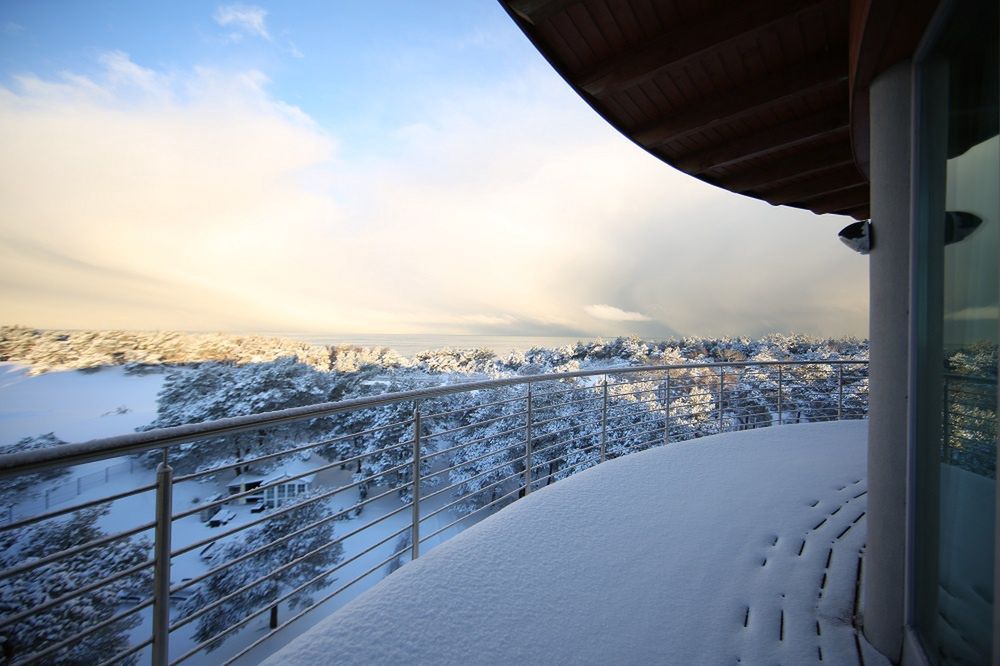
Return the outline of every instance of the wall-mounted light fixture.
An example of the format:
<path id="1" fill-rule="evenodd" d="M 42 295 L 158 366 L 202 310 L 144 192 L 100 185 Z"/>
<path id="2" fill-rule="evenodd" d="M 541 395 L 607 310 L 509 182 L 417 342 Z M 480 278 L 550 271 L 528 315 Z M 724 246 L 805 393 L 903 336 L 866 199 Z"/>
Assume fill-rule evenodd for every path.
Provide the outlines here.
<path id="1" fill-rule="evenodd" d="M 848 225 L 841 230 L 838 235 L 841 241 L 851 249 L 863 255 L 868 255 L 872 247 L 872 233 L 870 221 L 862 220 Z"/>
<path id="2" fill-rule="evenodd" d="M 972 213 L 961 211 L 945 211 L 945 244 L 948 245 L 959 242 L 963 240 L 977 230 L 982 223 L 982 218 Z"/>

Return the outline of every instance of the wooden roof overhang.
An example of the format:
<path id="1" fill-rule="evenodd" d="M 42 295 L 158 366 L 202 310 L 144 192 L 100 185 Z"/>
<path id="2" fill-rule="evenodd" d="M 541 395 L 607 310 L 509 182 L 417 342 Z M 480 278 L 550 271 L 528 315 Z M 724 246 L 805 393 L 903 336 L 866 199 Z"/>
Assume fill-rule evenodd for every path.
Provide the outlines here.
<path id="1" fill-rule="evenodd" d="M 869 218 L 867 85 L 871 78 L 914 44 L 920 32 L 897 39 L 888 53 L 882 46 L 892 15 L 906 12 L 898 1 L 856 0 L 501 0 L 507 11 L 540 52 L 587 103 L 628 138 L 666 163 L 711 184 L 772 203 L 862 219 Z M 925 16 L 909 22 L 921 31 Z M 913 0 L 926 9 L 936 1 Z"/>

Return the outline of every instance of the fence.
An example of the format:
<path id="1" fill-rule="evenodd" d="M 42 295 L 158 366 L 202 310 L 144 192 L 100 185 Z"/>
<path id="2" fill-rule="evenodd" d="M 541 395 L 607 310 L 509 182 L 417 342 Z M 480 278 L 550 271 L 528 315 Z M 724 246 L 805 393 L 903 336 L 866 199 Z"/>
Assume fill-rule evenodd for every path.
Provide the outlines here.
<path id="1" fill-rule="evenodd" d="M 512 378 L 436 387 L 147 432 L 0 457 L 0 476 L 21 481 L 53 468 L 133 454 L 156 456 L 155 480 L 127 491 L 16 520 L 0 529 L 5 548 L 0 563 L 0 632 L 6 657 L 16 663 L 64 661 L 127 663 L 146 657 L 155 664 L 179 664 L 213 651 L 211 662 L 236 662 L 321 605 L 326 609 L 467 526 L 520 497 L 608 459 L 656 446 L 718 433 L 792 423 L 863 418 L 867 412 L 867 361 L 751 362 L 634 367 Z M 294 488 L 272 505 L 252 504 L 268 488 Z M 200 521 L 215 514 L 214 529 Z M 110 514 L 116 531 L 104 532 Z"/>
<path id="2" fill-rule="evenodd" d="M 79 496 L 88 490 L 109 482 L 111 477 L 124 472 L 134 473 L 135 461 L 130 459 L 106 466 L 102 469 L 79 476 L 69 481 L 51 486 L 44 491 L 44 506 L 46 510 L 58 504 L 66 502 Z"/>

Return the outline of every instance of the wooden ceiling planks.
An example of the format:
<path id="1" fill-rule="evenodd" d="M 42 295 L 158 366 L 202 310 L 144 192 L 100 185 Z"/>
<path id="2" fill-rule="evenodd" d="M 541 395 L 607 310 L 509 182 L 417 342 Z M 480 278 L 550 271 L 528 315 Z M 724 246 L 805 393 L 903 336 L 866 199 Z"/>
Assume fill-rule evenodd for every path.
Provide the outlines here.
<path id="1" fill-rule="evenodd" d="M 686 0 L 500 0 L 517 23 L 548 61 L 598 113 L 634 142 L 667 163 L 715 185 L 778 205 L 789 205 L 824 213 L 846 214 L 861 220 L 868 212 L 868 183 L 854 161 L 850 131 L 849 0 L 744 0 L 737 2 Z"/>

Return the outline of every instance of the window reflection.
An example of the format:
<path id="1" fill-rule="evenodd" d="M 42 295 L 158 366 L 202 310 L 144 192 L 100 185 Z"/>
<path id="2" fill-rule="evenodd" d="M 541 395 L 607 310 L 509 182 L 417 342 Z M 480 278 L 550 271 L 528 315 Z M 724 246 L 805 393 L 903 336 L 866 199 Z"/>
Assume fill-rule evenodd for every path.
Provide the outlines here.
<path id="1" fill-rule="evenodd" d="M 933 55 L 922 65 L 917 247 L 919 272 L 917 321 L 918 367 L 917 371 L 916 620 L 918 634 L 932 664 L 990 664 L 992 651 L 994 539 L 996 496 L 998 306 L 1000 302 L 1000 141 L 998 130 L 997 2 L 960 2 Z"/>

